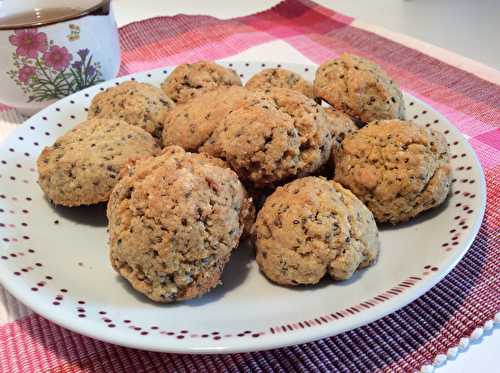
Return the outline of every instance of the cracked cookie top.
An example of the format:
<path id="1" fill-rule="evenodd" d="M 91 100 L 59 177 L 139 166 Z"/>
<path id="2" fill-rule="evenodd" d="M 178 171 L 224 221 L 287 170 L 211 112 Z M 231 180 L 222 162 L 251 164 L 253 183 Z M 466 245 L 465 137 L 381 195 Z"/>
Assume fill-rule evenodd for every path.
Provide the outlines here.
<path id="1" fill-rule="evenodd" d="M 194 298 L 204 294 L 220 283 L 220 277 L 233 249 L 238 246 L 240 238 L 252 212 L 246 193 L 236 174 L 224 165 L 224 161 L 202 154 L 188 153 L 176 145 L 165 148 L 160 156 L 137 162 L 124 171 L 122 177 L 112 193 L 108 206 L 110 258 L 113 268 L 129 281 L 134 288 L 154 301 L 169 302 Z"/>
<path id="2" fill-rule="evenodd" d="M 368 122 L 379 119 L 404 119 L 404 103 L 401 91 L 396 82 L 393 81 L 381 67 L 369 60 L 355 55 L 344 53 L 337 59 L 327 61 L 320 65 L 316 72 L 314 84 L 314 94 L 328 102 L 332 106 L 364 122 Z"/>
<path id="3" fill-rule="evenodd" d="M 199 95 L 219 87 L 238 86 L 242 85 L 241 80 L 234 70 L 223 67 L 215 63 L 207 61 L 201 61 L 191 64 L 182 64 L 177 66 L 169 75 L 162 84 L 163 91 L 176 103 L 180 104 L 185 103 Z"/>
<path id="4" fill-rule="evenodd" d="M 258 94 L 265 94 L 265 98 L 239 108 L 228 114 L 222 124 L 218 126 L 202 151 L 224 158 L 243 180 L 249 181 L 255 186 L 260 188 L 273 185 L 294 178 L 308 175 L 316 171 L 328 160 L 332 144 L 332 135 L 329 129 L 325 112 L 317 103 L 298 92 L 292 90 L 280 88 L 275 88 L 264 91 L 257 91 Z"/>
<path id="5" fill-rule="evenodd" d="M 316 284 L 328 273 L 333 279 L 342 280 L 350 278 L 356 269 L 365 267 L 375 262 L 379 251 L 378 231 L 372 213 L 353 194 L 336 182 L 317 177 L 305 177 L 294 181 L 276 189 L 267 199 L 258 214 L 254 228 L 256 259 L 261 271 L 273 282 L 284 285 Z"/>
<path id="6" fill-rule="evenodd" d="M 137 126 L 145 130 L 157 139 L 161 139 L 162 126 L 162 120 L 165 113 L 175 105 L 171 99 L 158 88 L 146 83 L 141 83 L 134 81 L 129 81 L 107 89 L 103 92 L 98 93 L 92 100 L 88 113 L 88 119 L 97 118 L 121 119 L 127 122 L 128 124 Z"/>
<path id="7" fill-rule="evenodd" d="M 393 224 L 407 220 L 426 210 L 441 204 L 446 198 L 449 192 L 451 183 L 451 172 L 447 142 L 441 133 L 407 121 L 393 120 L 373 121 L 363 128 L 345 138 L 336 154 L 335 179 L 350 190 L 367 205 L 379 222 L 389 222 Z"/>
<path id="8" fill-rule="evenodd" d="M 121 120 L 109 119 L 91 119 L 78 125 L 70 131 L 58 138 L 52 146 L 44 148 L 37 161 L 39 177 L 38 182 L 40 186 L 50 200 L 57 205 L 71 206 L 86 205 L 107 201 L 113 187 L 117 183 L 120 171 L 128 161 L 151 156 L 156 154 L 158 150 L 154 139 L 150 134 L 138 127 L 130 125 Z"/>
<path id="9" fill-rule="evenodd" d="M 257 94 L 240 86 L 232 86 L 228 87 L 220 87 L 208 92 L 199 95 L 185 104 L 178 105 L 166 114 L 163 120 L 163 146 L 176 145 L 180 146 L 186 150 L 196 152 L 205 145 L 217 126 L 222 122 L 230 112 L 240 107 L 257 101 L 262 98 Z"/>

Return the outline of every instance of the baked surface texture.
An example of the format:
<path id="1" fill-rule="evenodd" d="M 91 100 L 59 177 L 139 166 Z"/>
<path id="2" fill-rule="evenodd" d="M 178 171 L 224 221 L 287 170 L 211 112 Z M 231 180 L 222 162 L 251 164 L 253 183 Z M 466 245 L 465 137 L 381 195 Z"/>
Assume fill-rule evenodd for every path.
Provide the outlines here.
<path id="1" fill-rule="evenodd" d="M 238 86 L 242 85 L 240 78 L 234 70 L 224 67 L 213 62 L 205 61 L 200 61 L 195 63 L 178 65 L 168 76 L 162 84 L 161 87 L 166 94 L 176 103 L 180 104 L 188 102 L 197 96 L 204 93 L 220 87 Z"/>
<path id="2" fill-rule="evenodd" d="M 166 114 L 163 121 L 163 143 L 165 146 L 172 145 L 178 145 L 188 151 L 198 152 L 208 140 L 213 133 L 216 127 L 222 123 L 228 114 L 238 108 L 258 101 L 261 96 L 251 91 L 239 86 L 232 86 L 228 87 L 220 87 L 208 92 L 201 94 L 184 104 L 177 106 Z"/>
<path id="3" fill-rule="evenodd" d="M 233 250 L 238 246 L 240 238 L 253 211 L 245 190 L 234 172 L 227 168 L 223 161 L 203 154 L 188 153 L 178 146 L 166 147 L 160 156 L 138 162 L 127 169 L 112 194 L 108 206 L 110 258 L 113 268 L 126 279 L 137 290 L 156 302 L 170 302 L 189 299 L 201 296 L 219 284 L 222 272 Z"/>
<path id="4" fill-rule="evenodd" d="M 332 136 L 325 112 L 315 101 L 295 91 L 282 88 L 274 88 L 268 90 L 255 92 L 264 96 L 262 99 L 237 109 L 228 114 L 222 124 L 216 128 L 212 136 L 201 150 L 216 156 L 226 159 L 232 169 L 236 171 L 242 181 L 249 182 L 259 188 L 275 185 L 291 179 L 312 174 L 328 161 L 332 145 Z"/>
<path id="5" fill-rule="evenodd" d="M 315 98 L 313 92 L 313 85 L 298 74 L 292 71 L 282 68 L 267 68 L 269 69 L 264 69 L 253 75 L 245 85 L 245 88 L 253 90 L 276 88 L 286 88 L 298 91 L 299 92 L 310 98 Z"/>
<path id="6" fill-rule="evenodd" d="M 339 110 L 366 123 L 378 119 L 404 119 L 404 103 L 402 93 L 397 83 L 393 81 L 381 67 L 369 60 L 355 55 L 344 53 L 337 59 L 327 61 L 320 65 L 316 73 L 314 84 L 314 94 Z"/>
<path id="7" fill-rule="evenodd" d="M 424 211 L 432 208 L 444 202 L 450 190 L 451 180 L 451 168 L 449 162 L 449 154 L 446 140 L 441 133 L 407 121 L 390 120 L 373 121 L 363 128 L 345 138 L 336 154 L 335 179 L 351 191 L 366 204 L 379 222 L 389 222 L 393 224 L 406 221 Z"/>
<path id="8" fill-rule="evenodd" d="M 132 125 L 140 127 L 158 139 L 161 139 L 163 116 L 175 105 L 171 99 L 158 88 L 146 83 L 141 83 L 134 81 L 127 81 L 97 94 L 92 100 L 88 113 L 89 119 L 94 118 L 98 118 L 121 119 Z"/>
<path id="9" fill-rule="evenodd" d="M 257 262 L 261 270 L 271 281 L 283 285 L 317 284 L 327 273 L 334 279 L 341 280 L 350 278 L 357 269 L 365 267 L 376 261 L 380 246 L 377 227 L 372 214 L 353 194 L 336 182 L 317 177 L 306 177 L 292 182 L 282 187 L 278 187 L 274 193 L 267 198 L 257 217 L 254 229 Z"/>
<path id="10" fill-rule="evenodd" d="M 149 157 L 155 155 L 159 150 L 153 137 L 148 133 L 139 127 L 130 125 L 121 120 L 95 118 L 83 122 L 56 140 L 52 146 L 44 148 L 37 161 L 37 165 L 39 176 L 38 183 L 49 199 L 56 205 L 73 206 L 94 204 L 107 201 L 112 189 L 117 182 L 121 169 L 131 160 Z"/>

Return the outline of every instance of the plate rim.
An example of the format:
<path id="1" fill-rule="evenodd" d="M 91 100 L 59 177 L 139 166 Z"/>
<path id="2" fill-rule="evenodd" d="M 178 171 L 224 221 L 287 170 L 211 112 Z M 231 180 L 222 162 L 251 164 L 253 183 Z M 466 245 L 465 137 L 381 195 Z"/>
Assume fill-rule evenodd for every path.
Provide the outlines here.
<path id="1" fill-rule="evenodd" d="M 79 324 L 75 324 L 74 319 L 68 312 L 56 312 L 45 304 L 29 301 L 29 292 L 24 292 L 20 287 L 16 287 L 11 280 L 7 278 L 8 272 L 0 269 L 0 282 L 9 293 L 35 313 L 52 322 L 73 332 L 112 344 L 144 350 L 160 352 L 202 354 L 240 353 L 265 350 L 310 342 L 329 337 L 369 324 L 393 313 L 419 298 L 427 292 L 445 277 L 458 263 L 468 251 L 476 238 L 483 221 L 486 208 L 486 182 L 483 168 L 476 153 L 469 142 L 456 126 L 439 111 L 423 100 L 404 90 L 404 95 L 414 101 L 431 108 L 446 121 L 454 135 L 459 136 L 471 157 L 475 167 L 479 171 L 480 209 L 469 234 L 462 242 L 463 249 L 443 262 L 438 272 L 413 286 L 411 291 L 405 291 L 366 312 L 360 313 L 346 319 L 335 320 L 335 323 L 325 323 L 320 327 L 304 328 L 284 333 L 272 334 L 272 338 L 232 339 L 230 343 L 226 345 L 209 344 L 205 346 L 197 347 L 187 343 L 188 339 L 182 340 L 174 340 L 170 344 L 168 339 L 163 339 L 161 344 L 155 343 L 156 339 L 140 339 L 135 335 L 124 334 L 116 330 L 112 333 L 103 333 L 104 329 L 96 328 L 96 323 L 91 320 L 81 319 Z M 87 89 L 75 93 L 53 103 L 36 114 L 41 116 L 63 100 L 69 101 L 73 97 L 83 94 L 89 90 L 102 87 L 107 87 L 112 83 L 128 80 L 139 75 L 175 68 L 173 65 L 137 72 L 105 81 Z M 2 141 L 3 145 L 12 138 L 27 125 L 29 118 L 13 131 Z M 280 64 L 305 68 L 317 68 L 312 64 L 290 63 L 284 61 Z M 247 60 L 224 60 L 216 61 L 225 65 L 250 62 Z M 257 63 L 264 63 L 268 67 L 279 63 L 275 61 L 253 60 Z"/>

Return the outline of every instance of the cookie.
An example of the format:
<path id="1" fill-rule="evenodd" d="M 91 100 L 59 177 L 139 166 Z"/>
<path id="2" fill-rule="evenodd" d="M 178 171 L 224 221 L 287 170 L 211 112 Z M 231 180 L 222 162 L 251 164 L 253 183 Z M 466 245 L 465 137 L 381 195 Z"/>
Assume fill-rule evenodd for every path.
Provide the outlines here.
<path id="1" fill-rule="evenodd" d="M 358 130 L 358 128 L 350 117 L 346 114 L 332 107 L 323 108 L 327 116 L 329 127 L 332 134 L 333 144 L 332 150 L 337 149 L 340 144 L 347 135 L 354 132 Z"/>
<path id="2" fill-rule="evenodd" d="M 110 259 L 113 268 L 138 291 L 154 301 L 167 303 L 195 298 L 205 294 L 220 283 L 221 274 L 233 250 L 238 246 L 242 233 L 251 213 L 248 209 L 249 203 L 245 190 L 235 174 L 220 160 L 201 154 L 188 153 L 178 146 L 168 146 L 160 156 L 136 162 L 125 171 L 112 193 L 108 206 Z"/>
<path id="3" fill-rule="evenodd" d="M 316 171 L 328 160 L 332 144 L 332 139 L 324 110 L 313 100 L 295 91 L 281 88 L 275 88 L 262 92 L 269 98 L 241 107 L 227 115 L 223 123 L 217 127 L 208 143 L 209 150 L 206 146 L 202 149 L 215 156 L 224 158 L 237 173 L 244 182 L 248 182 L 258 188 L 270 187 L 291 179 L 308 175 Z"/>
<path id="4" fill-rule="evenodd" d="M 328 273 L 334 280 L 344 280 L 350 278 L 357 269 L 365 267 L 376 261 L 380 246 L 377 227 L 372 214 L 353 194 L 336 182 L 316 177 L 304 177 L 278 188 L 265 202 L 257 217 L 254 228 L 256 259 L 260 269 L 266 277 L 277 284 L 293 286 L 297 285 L 316 284 Z"/>
<path id="5" fill-rule="evenodd" d="M 312 84 L 303 78 L 299 74 L 283 68 L 269 68 L 260 71 L 251 77 L 249 81 L 245 84 L 245 88 L 253 90 L 276 88 L 286 88 L 298 91 L 308 97 L 314 99 L 313 88 Z"/>
<path id="6" fill-rule="evenodd" d="M 432 208 L 444 202 L 450 190 L 451 180 L 451 170 L 446 140 L 440 132 L 432 130 L 408 121 L 392 120 L 373 121 L 363 128 L 345 138 L 336 154 L 335 179 L 351 191 L 366 204 L 379 222 L 389 222 L 393 224 L 409 220 L 424 211 Z"/>
<path id="7" fill-rule="evenodd" d="M 201 61 L 191 64 L 182 64 L 177 66 L 164 81 L 161 86 L 164 92 L 175 102 L 179 104 L 185 103 L 199 95 L 219 87 L 240 86 L 242 85 L 240 78 L 234 70 L 223 67 L 215 63 L 207 61 Z"/>
<path id="8" fill-rule="evenodd" d="M 121 119 L 132 125 L 137 126 L 145 130 L 156 138 L 160 140 L 162 129 L 162 119 L 166 112 L 172 108 L 175 104 L 160 89 L 149 84 L 133 81 L 129 81 L 110 88 L 96 95 L 92 100 L 88 113 L 89 119 L 94 118 L 100 118 Z"/>
<path id="9" fill-rule="evenodd" d="M 328 102 L 332 106 L 363 122 L 368 122 L 379 119 L 404 119 L 404 103 L 401 91 L 397 84 L 393 81 L 381 67 L 369 60 L 355 55 L 344 53 L 337 59 L 326 61 L 317 69 L 314 84 L 314 94 Z"/>
<path id="10" fill-rule="evenodd" d="M 343 139 L 349 134 L 357 130 L 358 128 L 354 123 L 350 117 L 346 114 L 337 110 L 332 107 L 324 107 L 324 110 L 327 116 L 328 120 L 329 129 L 331 133 L 333 142 L 332 143 L 331 153 L 328 162 L 323 165 L 318 171 L 313 174 L 315 176 L 322 176 L 330 179 L 334 177 L 335 153 Z"/>
<path id="11" fill-rule="evenodd" d="M 37 161 L 38 172 L 39 176 L 38 181 L 41 188 L 50 200 L 56 205 L 73 206 L 94 204 L 107 201 L 112 190 L 118 180 L 119 173 L 128 161 L 148 157 L 156 154 L 159 150 L 154 139 L 150 134 L 138 127 L 130 125 L 121 120 L 95 118 L 83 122 L 70 131 L 58 138 L 52 146 L 44 148 Z"/>
<path id="12" fill-rule="evenodd" d="M 179 105 L 165 115 L 163 122 L 163 143 L 165 146 L 170 145 L 177 145 L 189 151 L 198 152 L 201 147 L 205 144 L 212 134 L 217 126 L 221 123 L 230 112 L 240 107 L 260 100 L 258 95 L 242 87 L 234 86 L 229 87 L 221 87 L 198 96 L 185 104 Z"/>

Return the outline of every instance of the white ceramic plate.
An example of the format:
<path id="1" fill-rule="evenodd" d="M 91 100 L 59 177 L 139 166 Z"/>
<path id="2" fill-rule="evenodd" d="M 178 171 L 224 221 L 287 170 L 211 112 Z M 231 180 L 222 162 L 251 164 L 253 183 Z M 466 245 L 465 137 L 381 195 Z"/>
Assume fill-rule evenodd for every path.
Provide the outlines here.
<path id="1" fill-rule="evenodd" d="M 129 79 L 159 84 L 172 69 L 166 68 L 127 76 L 81 91 L 54 104 L 28 120 L 0 145 L 0 281 L 17 298 L 40 315 L 76 332 L 109 342 L 142 349 L 168 352 L 203 353 L 239 352 L 266 349 L 301 343 L 329 336 L 364 325 L 397 310 L 426 292 L 454 267 L 470 246 L 480 227 L 485 207 L 485 181 L 478 159 L 464 137 L 441 115 L 426 104 L 405 93 L 407 116 L 416 122 L 444 132 L 450 147 L 454 180 L 452 195 L 444 206 L 426 213 L 409 223 L 381 229 L 381 254 L 377 264 L 356 274 L 351 280 L 344 282 L 325 280 L 316 286 L 292 289 L 271 284 L 259 272 L 251 250 L 244 246 L 235 251 L 223 275 L 223 284 L 200 299 L 171 305 L 154 304 L 138 294 L 111 269 L 108 259 L 105 207 L 55 208 L 46 200 L 37 184 L 36 159 L 42 148 L 84 119 L 91 98 L 99 91 Z M 226 64 L 237 70 L 244 80 L 262 68 L 277 65 L 255 61 Z M 309 80 L 313 79 L 314 67 L 284 63 L 279 65 L 297 71 Z"/>

